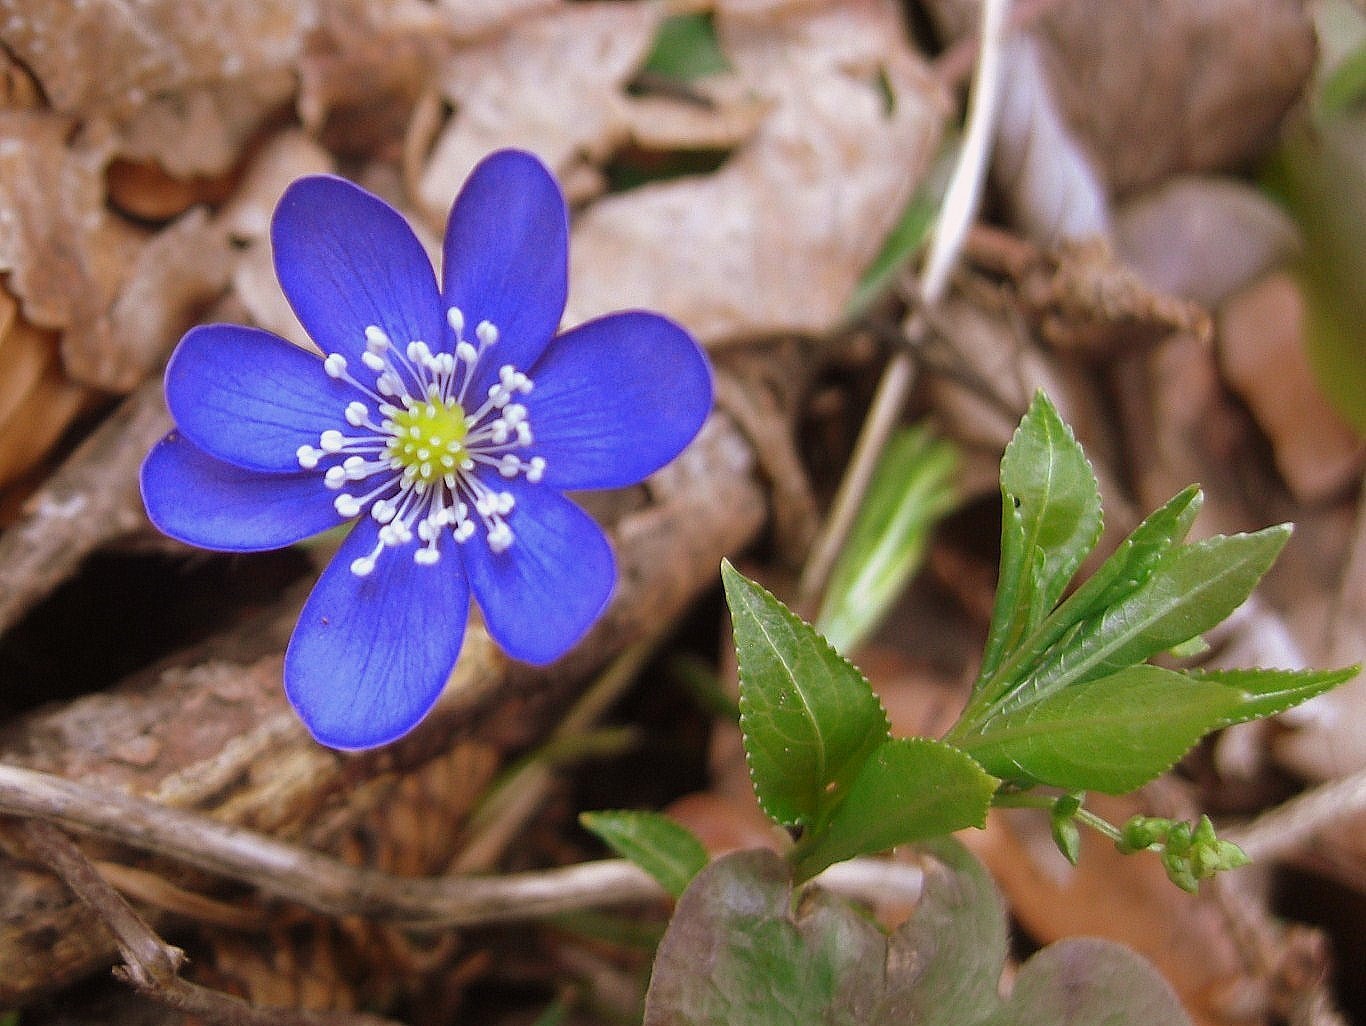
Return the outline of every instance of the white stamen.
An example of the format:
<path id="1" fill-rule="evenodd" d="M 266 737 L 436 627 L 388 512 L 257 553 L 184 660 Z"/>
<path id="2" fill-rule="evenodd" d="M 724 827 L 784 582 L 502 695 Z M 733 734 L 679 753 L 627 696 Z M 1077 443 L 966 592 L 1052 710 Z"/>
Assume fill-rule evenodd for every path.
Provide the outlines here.
<path id="1" fill-rule="evenodd" d="M 513 492 L 491 488 L 493 482 L 523 477 L 532 484 L 542 481 L 547 461 L 538 455 L 525 460 L 518 452 L 532 445 L 531 412 L 513 398 L 530 393 L 533 381 L 510 364 L 501 365 L 482 405 L 473 410 L 464 399 L 489 348 L 499 343 L 499 330 L 489 321 L 478 322 L 474 342 L 464 338 L 465 316 L 454 305 L 446 310 L 446 320 L 455 337 L 451 351 L 435 352 L 425 340 L 413 339 L 398 345 L 376 324 L 365 328 L 365 350 L 359 354 L 362 381 L 351 375 L 346 356 L 328 353 L 323 362 L 325 373 L 362 393 L 343 407 L 343 420 L 353 431 L 330 429 L 321 433 L 315 445 L 301 445 L 294 454 L 302 470 L 322 471 L 324 485 L 336 493 L 332 504 L 338 515 L 349 520 L 367 513 L 378 526 L 374 551 L 351 561 L 350 570 L 360 578 L 371 574 L 386 550 L 411 546 L 414 563 L 428 567 L 441 561 L 440 539 L 446 534 L 462 545 L 481 531 L 491 553 L 505 553 L 516 541 L 509 519 L 517 506 Z M 350 483 L 363 481 L 362 488 L 349 488 Z"/>

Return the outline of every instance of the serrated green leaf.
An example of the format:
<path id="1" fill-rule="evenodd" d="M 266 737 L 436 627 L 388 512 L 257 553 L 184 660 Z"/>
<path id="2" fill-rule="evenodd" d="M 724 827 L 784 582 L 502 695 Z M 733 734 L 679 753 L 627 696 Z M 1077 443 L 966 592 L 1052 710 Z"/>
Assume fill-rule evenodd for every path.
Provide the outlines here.
<path id="1" fill-rule="evenodd" d="M 935 439 L 924 426 L 900 430 L 886 446 L 854 525 L 831 576 L 815 626 L 837 650 L 848 654 L 876 626 L 921 563 L 931 529 L 958 501 L 951 482 L 957 467 L 957 452 L 949 442 Z"/>
<path id="2" fill-rule="evenodd" d="M 740 724 L 756 795 L 767 814 L 781 825 L 817 827 L 839 801 L 872 752 L 888 737 L 889 725 L 885 711 L 865 678 L 815 631 L 760 586 L 740 575 L 727 561 L 722 563 L 722 577 L 733 624 L 740 679 Z"/>
<path id="3" fill-rule="evenodd" d="M 1144 664 L 1129 667 L 1109 676 L 1074 684 L 1021 708 L 992 717 L 978 736 L 963 742 L 963 748 L 989 772 L 1001 778 L 1046 784 L 1072 790 L 1092 790 L 1114 794 L 1130 792 L 1166 771 L 1204 735 L 1228 723 L 1250 696 L 1218 681 L 1195 679 L 1174 671 Z"/>
<path id="4" fill-rule="evenodd" d="M 1000 703 L 1000 709 L 1006 713 L 1029 704 L 1060 689 L 1109 675 L 1183 643 L 1217 625 L 1244 602 L 1289 538 L 1290 525 L 1279 525 L 1254 533 L 1215 537 L 1179 548 L 1160 563 L 1141 585 L 1082 627 L 1055 651 L 1028 680 Z"/>
<path id="5" fill-rule="evenodd" d="M 1048 650 L 1086 619 L 1097 618 L 1109 607 L 1129 595 L 1148 580 L 1156 568 L 1186 537 L 1204 501 L 1200 489 L 1192 484 L 1151 514 L 1119 544 L 1098 570 L 1049 614 L 1044 621 L 995 671 L 983 699 L 998 697 L 1013 683 L 1025 679 L 1035 668 Z"/>
<path id="6" fill-rule="evenodd" d="M 655 812 L 614 810 L 581 813 L 580 824 L 598 837 L 619 855 L 631 861 L 654 877 L 673 897 L 679 896 L 691 880 L 707 863 L 707 853 L 700 841 L 686 828 L 666 816 Z"/>
<path id="7" fill-rule="evenodd" d="M 1185 671 L 1186 676 L 1195 681 L 1218 683 L 1241 692 L 1246 696 L 1223 726 L 1274 715 L 1319 695 L 1356 676 L 1360 670 L 1359 665 L 1331 671 L 1264 669 L 1242 669 Z"/>
<path id="8" fill-rule="evenodd" d="M 990 630 L 982 677 L 985 681 L 1003 657 L 1040 624 L 1062 594 L 1073 575 L 1099 539 L 1101 528 L 1100 494 L 1096 479 L 1080 445 L 1044 393 L 1038 392 L 1002 457 L 1000 476 L 1004 505 L 1016 507 L 1024 537 L 1012 540 L 1009 549 L 1003 544 L 1000 579 L 1020 581 L 1011 606 L 998 605 Z"/>
<path id="9" fill-rule="evenodd" d="M 831 864 L 860 855 L 873 854 L 902 844 L 942 836 L 967 827 L 983 827 L 998 781 L 986 773 L 972 758 L 944 743 L 924 738 L 885 740 L 869 757 L 822 829 L 808 833 L 793 851 L 791 860 L 798 880 L 808 879 Z"/>

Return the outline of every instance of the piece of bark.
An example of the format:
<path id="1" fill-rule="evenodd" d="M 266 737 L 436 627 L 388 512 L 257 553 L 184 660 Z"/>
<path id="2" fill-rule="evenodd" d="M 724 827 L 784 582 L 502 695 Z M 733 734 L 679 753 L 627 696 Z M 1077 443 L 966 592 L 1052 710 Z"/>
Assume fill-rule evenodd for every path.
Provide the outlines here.
<path id="1" fill-rule="evenodd" d="M 765 519 L 765 502 L 750 445 L 723 415 L 716 415 L 688 451 L 640 488 L 612 496 L 630 507 L 611 525 L 621 575 L 607 613 L 580 646 L 556 665 L 542 669 L 510 664 L 474 622 L 451 682 L 434 712 L 404 741 L 374 752 L 348 756 L 313 743 L 284 700 L 280 682 L 283 649 L 302 595 L 295 593 L 267 616 L 117 688 L 18 719 L 0 737 L 0 758 L 133 793 L 312 845 L 338 844 L 368 806 L 355 798 L 375 786 L 419 769 L 486 734 L 507 745 L 531 742 L 561 708 L 577 682 L 623 648 L 676 617 L 690 599 L 714 582 L 720 557 L 749 543 Z M 36 868 L 0 858 L 0 1004 L 17 1005 L 107 962 L 112 953 L 107 939 L 84 928 L 84 918 L 54 880 Z"/>

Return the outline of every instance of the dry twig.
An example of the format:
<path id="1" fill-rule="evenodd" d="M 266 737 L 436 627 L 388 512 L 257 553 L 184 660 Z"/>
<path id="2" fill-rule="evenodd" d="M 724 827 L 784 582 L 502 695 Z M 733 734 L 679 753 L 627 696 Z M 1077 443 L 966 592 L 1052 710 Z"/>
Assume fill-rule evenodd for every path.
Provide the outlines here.
<path id="1" fill-rule="evenodd" d="M 179 976 L 185 953 L 160 939 L 117 892 L 113 889 L 75 843 L 51 823 L 35 819 L 24 824 L 24 837 L 34 851 L 67 885 L 114 936 L 125 964 L 114 972 L 144 995 L 162 1004 L 220 1026 L 394 1026 L 393 1021 L 369 1014 L 260 1008 L 238 998 L 194 984 Z"/>

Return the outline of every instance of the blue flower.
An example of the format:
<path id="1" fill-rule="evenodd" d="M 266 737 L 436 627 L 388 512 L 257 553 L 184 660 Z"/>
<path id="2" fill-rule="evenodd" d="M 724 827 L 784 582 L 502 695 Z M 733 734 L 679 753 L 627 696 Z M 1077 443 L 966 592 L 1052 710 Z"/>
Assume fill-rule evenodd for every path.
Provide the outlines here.
<path id="1" fill-rule="evenodd" d="M 343 750 L 378 746 L 408 732 L 434 704 L 459 655 L 471 593 L 493 638 L 514 658 L 541 665 L 564 654 L 601 614 L 615 585 L 615 563 L 603 531 L 563 491 L 630 486 L 676 457 L 699 430 L 712 404 L 708 362 L 690 334 L 663 316 L 637 311 L 612 314 L 557 334 L 566 299 L 568 216 L 554 176 L 531 154 L 502 150 L 477 165 L 454 204 L 446 232 L 440 285 L 424 249 L 400 214 L 373 195 L 338 177 L 308 177 L 291 184 L 275 212 L 271 234 L 279 284 L 323 358 L 262 330 L 224 324 L 196 327 L 183 338 L 166 368 L 166 400 L 177 427 L 150 452 L 141 471 L 142 494 L 151 521 L 165 533 L 195 546 L 222 551 L 256 551 L 286 546 L 349 521 L 353 526 L 308 598 L 284 659 L 287 697 L 318 741 Z"/>

